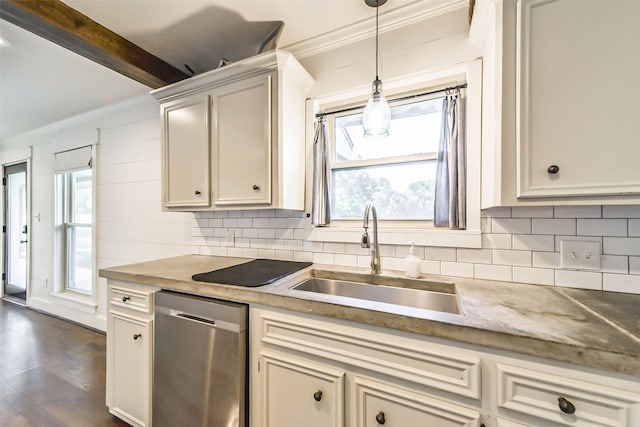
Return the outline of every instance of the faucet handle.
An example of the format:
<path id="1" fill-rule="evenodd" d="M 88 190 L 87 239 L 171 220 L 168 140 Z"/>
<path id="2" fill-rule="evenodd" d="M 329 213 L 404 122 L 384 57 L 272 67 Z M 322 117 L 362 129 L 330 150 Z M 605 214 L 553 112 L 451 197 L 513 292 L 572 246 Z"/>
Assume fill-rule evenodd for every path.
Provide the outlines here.
<path id="1" fill-rule="evenodd" d="M 369 236 L 366 230 L 365 231 L 362 236 L 361 243 L 361 247 L 364 248 L 370 248 L 370 243 Z"/>

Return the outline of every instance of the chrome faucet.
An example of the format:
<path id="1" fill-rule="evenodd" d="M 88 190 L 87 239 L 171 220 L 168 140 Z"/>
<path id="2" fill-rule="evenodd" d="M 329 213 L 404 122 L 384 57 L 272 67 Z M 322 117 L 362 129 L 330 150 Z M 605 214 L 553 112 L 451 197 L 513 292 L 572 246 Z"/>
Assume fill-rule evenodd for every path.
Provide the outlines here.
<path id="1" fill-rule="evenodd" d="M 372 274 L 381 274 L 381 262 L 379 253 L 378 234 L 378 225 L 376 209 L 372 202 L 368 202 L 365 208 L 363 222 L 364 233 L 362 234 L 361 247 L 364 248 L 371 248 L 371 270 Z M 372 213 L 373 219 L 373 247 L 371 247 L 371 243 L 367 232 L 370 212 Z"/>

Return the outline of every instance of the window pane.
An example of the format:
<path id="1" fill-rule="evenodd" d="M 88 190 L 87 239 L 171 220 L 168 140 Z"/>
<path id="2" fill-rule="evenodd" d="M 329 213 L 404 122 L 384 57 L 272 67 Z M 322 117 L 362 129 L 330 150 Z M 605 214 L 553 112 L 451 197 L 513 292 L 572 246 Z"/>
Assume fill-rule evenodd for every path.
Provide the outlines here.
<path id="1" fill-rule="evenodd" d="M 71 172 L 72 188 L 72 210 L 73 218 L 70 220 L 75 223 L 91 224 L 92 220 L 92 169 Z"/>
<path id="2" fill-rule="evenodd" d="M 92 271 L 92 258 L 91 254 L 92 244 L 91 227 L 73 226 L 68 226 L 67 231 L 67 248 L 68 252 L 67 275 L 67 288 L 73 290 L 90 294 L 91 293 Z"/>
<path id="3" fill-rule="evenodd" d="M 391 123 L 388 138 L 376 140 L 364 139 L 360 113 L 348 115 L 335 118 L 335 162 L 358 160 L 378 159 L 398 156 L 437 152 L 440 137 L 443 97 L 391 107 Z"/>
<path id="4" fill-rule="evenodd" d="M 367 202 L 372 201 L 375 205 L 379 219 L 404 219 L 431 220 L 433 216 L 433 206 L 436 160 L 429 161 L 351 169 L 333 170 L 333 176 L 334 198 L 332 206 L 332 218 L 337 219 L 361 219 Z"/>

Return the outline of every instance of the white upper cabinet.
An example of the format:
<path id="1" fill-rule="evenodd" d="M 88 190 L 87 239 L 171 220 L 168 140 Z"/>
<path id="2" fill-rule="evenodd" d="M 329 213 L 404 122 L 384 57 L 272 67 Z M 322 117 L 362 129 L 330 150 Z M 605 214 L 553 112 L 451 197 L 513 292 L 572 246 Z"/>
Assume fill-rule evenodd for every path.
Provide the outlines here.
<path id="1" fill-rule="evenodd" d="M 582 2 L 567 0 L 529 0 L 507 1 L 496 0 L 481 6 L 491 8 L 478 16 L 487 16 L 483 44 L 485 70 L 483 80 L 483 207 L 529 204 L 585 204 L 640 203 L 640 175 L 635 164 L 640 155 L 640 111 L 637 100 L 640 96 L 640 87 L 634 83 L 640 73 L 640 27 L 636 22 L 640 12 L 640 2 L 597 0 Z"/>
<path id="2" fill-rule="evenodd" d="M 163 207 L 167 210 L 216 210 L 276 208 L 304 210 L 305 158 L 305 98 L 314 81 L 291 53 L 275 50 L 188 79 L 151 92 L 161 105 L 163 128 Z"/>
<path id="3" fill-rule="evenodd" d="M 163 136 L 163 167 L 164 171 L 163 190 L 163 202 L 166 207 L 201 206 L 210 206 L 209 151 L 209 135 L 207 131 L 207 124 L 209 120 L 208 99 L 207 95 L 196 95 L 167 103 L 162 106 Z"/>

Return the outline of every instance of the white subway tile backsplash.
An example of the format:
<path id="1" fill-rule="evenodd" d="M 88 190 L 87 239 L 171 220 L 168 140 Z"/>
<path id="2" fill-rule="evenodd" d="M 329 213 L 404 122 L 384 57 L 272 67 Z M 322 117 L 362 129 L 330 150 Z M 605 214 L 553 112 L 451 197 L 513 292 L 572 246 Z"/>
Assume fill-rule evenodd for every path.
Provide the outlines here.
<path id="1" fill-rule="evenodd" d="M 313 261 L 314 263 L 323 264 L 334 264 L 335 260 L 335 256 L 334 254 L 326 253 L 314 253 L 313 256 Z"/>
<path id="2" fill-rule="evenodd" d="M 511 216 L 511 208 L 509 207 L 496 207 L 492 208 L 489 208 L 482 211 L 481 214 L 482 217 L 486 217 L 499 218 L 499 217 L 510 218 Z"/>
<path id="3" fill-rule="evenodd" d="M 630 238 L 608 237 L 603 237 L 603 254 L 622 255 L 627 255 L 640 256 L 640 238 Z"/>
<path id="4" fill-rule="evenodd" d="M 448 276 L 464 277 L 473 278 L 474 276 L 474 264 L 470 263 L 460 263 L 456 262 L 442 261 L 441 264 L 441 274 Z"/>
<path id="5" fill-rule="evenodd" d="M 492 260 L 492 253 L 490 249 L 467 249 L 457 248 L 457 262 L 479 263 L 482 264 L 491 264 Z"/>
<path id="6" fill-rule="evenodd" d="M 430 274 L 434 274 L 438 275 L 441 274 L 440 263 L 441 265 L 440 261 L 426 260 L 421 260 L 420 263 L 420 269 L 422 273 Z"/>
<path id="7" fill-rule="evenodd" d="M 627 236 L 627 219 L 577 219 L 577 235 L 594 236 Z"/>
<path id="8" fill-rule="evenodd" d="M 625 256 L 605 255 L 601 255 L 601 271 L 607 273 L 629 274 L 629 258 Z"/>
<path id="9" fill-rule="evenodd" d="M 555 285 L 555 271 L 552 269 L 521 267 L 513 267 L 513 281 L 531 284 L 548 285 Z"/>
<path id="10" fill-rule="evenodd" d="M 576 219 L 532 219 L 532 229 L 531 234 L 549 234 L 554 235 L 558 234 L 571 235 L 576 235 Z"/>
<path id="11" fill-rule="evenodd" d="M 547 285 L 613 290 L 623 292 L 638 292 L 640 273 L 640 208 L 636 206 L 568 206 L 519 207 L 509 208 L 493 208 L 482 211 L 481 226 L 481 249 L 416 246 L 416 254 L 421 260 L 421 273 Z M 192 252 L 197 253 L 249 258 L 263 257 L 369 269 L 370 260 L 369 249 L 360 247 L 358 242 L 313 242 L 307 240 L 312 229 L 309 219 L 304 211 L 277 210 L 263 210 L 198 212 L 193 214 L 191 222 Z M 602 243 L 603 252 L 600 272 L 561 270 L 559 247 L 562 240 L 595 240 Z M 380 245 L 383 269 L 404 272 L 409 245 Z M 229 240 L 227 234 L 234 232 L 235 240 Z"/>
<path id="12" fill-rule="evenodd" d="M 524 235 L 514 234 L 512 248 L 515 250 L 522 250 L 545 251 L 553 252 L 555 249 L 555 241 L 553 236 L 549 235 Z"/>
<path id="13" fill-rule="evenodd" d="M 536 206 L 534 207 L 512 207 L 512 218 L 553 218 L 554 214 L 553 207 L 549 206 Z"/>
<path id="14" fill-rule="evenodd" d="M 346 244 L 344 243 L 324 242 L 323 252 L 329 252 L 337 254 L 342 254 L 346 253 Z"/>
<path id="15" fill-rule="evenodd" d="M 578 271 L 560 270 L 555 270 L 555 282 L 556 286 L 596 290 L 602 290 L 602 273 Z"/>
<path id="16" fill-rule="evenodd" d="M 335 257 L 334 261 L 336 265 L 355 267 L 357 266 L 357 256 L 355 255 L 341 254 L 336 254 Z"/>
<path id="17" fill-rule="evenodd" d="M 481 239 L 481 243 L 483 248 L 492 249 L 512 249 L 512 235 L 508 234 L 482 234 Z"/>
<path id="18" fill-rule="evenodd" d="M 602 218 L 602 206 L 554 206 L 554 217 L 559 218 Z"/>
<path id="19" fill-rule="evenodd" d="M 425 259 L 444 261 L 456 261 L 456 248 L 432 247 L 425 247 Z"/>
<path id="20" fill-rule="evenodd" d="M 269 239 L 274 239 L 275 237 L 275 230 L 273 229 L 259 229 L 258 232 L 258 238 Z"/>
<path id="21" fill-rule="evenodd" d="M 640 218 L 640 205 L 627 206 L 625 205 L 609 205 L 607 206 L 603 206 L 603 218 Z"/>
<path id="22" fill-rule="evenodd" d="M 508 266 L 495 265 L 485 264 L 475 264 L 474 271 L 474 277 L 478 279 L 485 279 L 503 281 L 512 281 L 512 268 Z"/>
<path id="23" fill-rule="evenodd" d="M 492 233 L 497 234 L 502 234 L 506 233 L 510 234 L 514 233 L 523 234 L 531 234 L 531 219 L 526 219 L 520 218 L 516 219 L 508 218 L 494 218 L 492 221 Z"/>
<path id="24" fill-rule="evenodd" d="M 487 217 L 483 217 L 482 219 L 481 217 L 481 232 L 484 233 L 491 233 L 492 231 L 492 219 Z"/>
<path id="25" fill-rule="evenodd" d="M 521 266 L 530 267 L 532 264 L 532 251 L 500 250 L 493 250 L 493 264 L 502 265 Z"/>
<path id="26" fill-rule="evenodd" d="M 613 274 L 605 273 L 603 276 L 603 290 L 608 291 L 629 293 L 640 294 L 640 275 Z"/>

